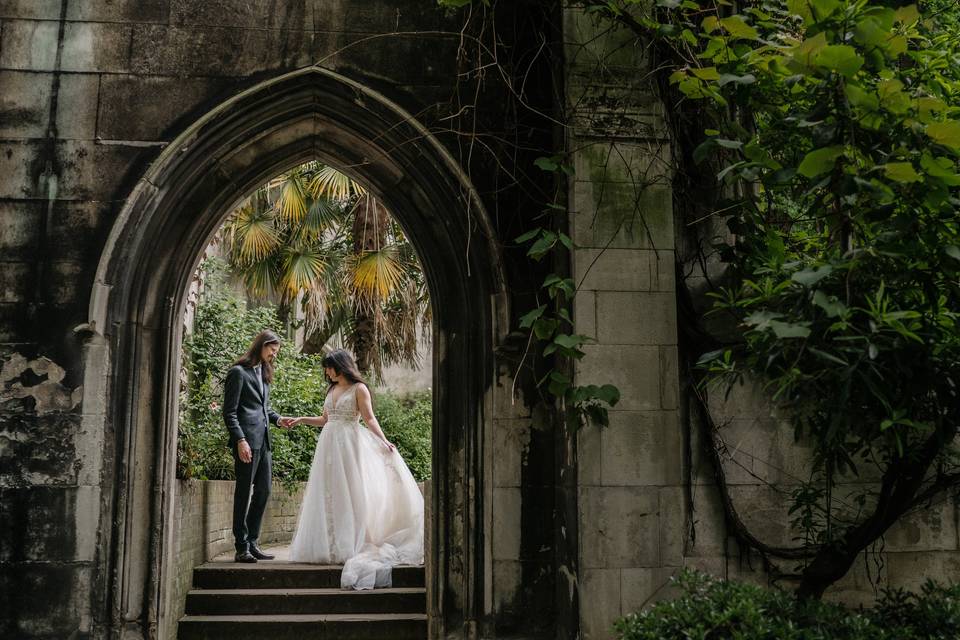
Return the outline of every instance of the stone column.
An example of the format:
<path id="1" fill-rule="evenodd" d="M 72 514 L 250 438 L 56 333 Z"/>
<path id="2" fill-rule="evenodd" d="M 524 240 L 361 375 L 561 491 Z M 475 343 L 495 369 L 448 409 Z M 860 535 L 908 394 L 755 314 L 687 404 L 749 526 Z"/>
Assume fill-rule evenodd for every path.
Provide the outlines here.
<path id="1" fill-rule="evenodd" d="M 656 98 L 643 79 L 647 67 L 643 51 L 629 31 L 599 22 L 575 5 L 564 10 L 567 110 L 572 121 L 567 142 L 575 169 L 569 192 L 570 228 L 575 247 L 572 270 L 578 290 L 574 308 L 576 331 L 596 338 L 575 372 L 578 384 L 614 384 L 621 390 L 621 402 L 610 412 L 610 427 L 586 426 L 578 437 L 580 629 L 584 640 L 613 637 L 611 626 L 616 618 L 636 610 L 658 593 L 683 558 L 682 437 L 678 422 L 677 324 L 674 286 L 674 235 L 669 174 L 669 149 Z"/>

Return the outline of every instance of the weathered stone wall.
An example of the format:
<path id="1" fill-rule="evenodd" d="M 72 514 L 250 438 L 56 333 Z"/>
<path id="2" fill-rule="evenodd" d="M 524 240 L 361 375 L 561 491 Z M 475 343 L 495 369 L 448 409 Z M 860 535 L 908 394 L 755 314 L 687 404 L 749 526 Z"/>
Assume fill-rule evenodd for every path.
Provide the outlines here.
<path id="1" fill-rule="evenodd" d="M 137 183 L 172 140 L 217 105 L 260 82 L 316 63 L 376 90 L 434 130 L 456 156 L 463 139 L 445 133 L 458 81 L 457 55 L 463 18 L 447 16 L 428 0 L 168 0 L 92 2 L 77 0 L 0 0 L 0 357 L 3 368 L 0 402 L 0 513 L 4 522 L 0 555 L 0 601 L 11 604 L 0 611 L 0 637 L 102 638 L 108 629 L 135 635 L 144 618 L 107 600 L 116 587 L 104 567 L 123 560 L 125 544 L 144 543 L 116 538 L 108 514 L 113 503 L 134 505 L 127 511 L 149 523 L 150 491 L 123 495 L 114 484 L 118 466 L 128 460 L 132 477 L 150 468 L 149 457 L 159 455 L 151 438 L 125 443 L 113 409 L 124 393 L 107 370 L 84 368 L 85 361 L 109 362 L 114 343 L 100 335 L 113 327 L 89 327 L 94 277 L 110 231 Z M 530 449 L 494 463 L 490 448 L 483 452 L 485 466 L 496 471 L 479 491 L 487 500 L 474 525 L 503 527 L 501 534 L 486 539 L 483 584 L 494 582 L 515 615 L 494 604 L 493 593 L 468 594 L 485 607 L 471 613 L 463 628 L 530 629 L 550 635 L 554 608 L 552 531 L 540 525 L 553 508 L 553 438 L 548 421 L 533 431 Z M 529 188 L 498 184 L 498 168 L 478 162 L 470 173 L 489 209 L 498 211 L 495 242 L 504 244 L 524 230 Z M 504 267 L 523 299 L 541 276 L 515 257 Z M 507 378 L 495 406 L 484 407 L 485 416 L 529 415 L 529 409 L 511 405 Z M 482 98 L 489 114 L 504 106 L 500 88 Z M 162 397 L 130 410 L 147 414 L 161 411 Z M 502 37 L 526 41 L 519 22 L 505 15 L 513 30 Z M 161 353 L 146 353 L 143 367 L 160 366 Z M 552 134 L 546 126 L 525 138 L 536 143 Z M 515 4 L 524 21 L 538 15 Z M 530 86 L 524 99 L 536 102 L 542 99 Z"/>
<path id="2" fill-rule="evenodd" d="M 792 491 L 803 481 L 809 480 L 811 452 L 794 441 L 793 429 L 758 385 L 736 386 L 728 396 L 718 391 L 711 396 L 711 414 L 718 426 L 728 452 L 722 457 L 728 487 L 735 506 L 748 529 L 763 542 L 778 547 L 796 546 L 796 531 L 789 527 Z M 918 589 L 927 578 L 955 582 L 960 574 L 960 538 L 958 532 L 960 510 L 953 496 L 944 494 L 934 499 L 928 507 L 911 513 L 889 529 L 881 541 L 858 561 L 847 575 L 826 592 L 825 598 L 855 605 L 872 603 L 884 588 Z M 763 571 L 763 563 L 756 554 L 740 548 L 725 529 L 716 494 L 711 463 L 701 455 L 695 455 L 693 465 L 695 518 L 698 522 L 697 537 L 710 551 L 709 565 L 715 574 L 768 584 L 771 576 Z M 839 483 L 835 491 L 841 506 L 856 511 L 855 503 L 843 498 L 844 494 L 878 486 L 876 473 L 862 465 L 860 481 Z M 778 568 L 787 574 L 792 573 L 796 563 L 777 560 Z M 783 586 L 790 586 L 791 581 L 780 579 Z M 701 451 L 698 442 L 694 451 Z"/>
<path id="3" fill-rule="evenodd" d="M 173 548 L 176 554 L 176 566 L 171 580 L 169 601 L 173 606 L 170 615 L 171 623 L 183 616 L 186 593 L 192 588 L 193 569 L 223 553 L 232 551 L 234 546 L 232 531 L 232 513 L 234 481 L 221 481 L 177 480 L 174 500 L 176 509 Z M 261 527 L 261 545 L 290 542 L 294 532 L 303 492 L 302 484 L 289 492 L 282 484 L 274 482 Z M 176 624 L 169 624 L 168 629 L 173 632 L 176 628 Z"/>

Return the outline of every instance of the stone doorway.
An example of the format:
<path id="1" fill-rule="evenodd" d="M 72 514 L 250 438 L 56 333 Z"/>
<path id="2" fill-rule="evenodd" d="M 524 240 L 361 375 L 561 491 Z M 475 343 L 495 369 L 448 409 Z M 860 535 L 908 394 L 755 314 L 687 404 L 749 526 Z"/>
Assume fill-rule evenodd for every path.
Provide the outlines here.
<path id="1" fill-rule="evenodd" d="M 427 606 L 432 637 L 473 637 L 491 614 L 490 579 L 489 428 L 493 415 L 495 368 L 493 350 L 505 333 L 508 314 L 502 265 L 491 224 L 467 178 L 437 141 L 414 118 L 378 93 L 332 72 L 312 67 L 265 81 L 210 111 L 168 146 L 136 186 L 112 230 L 98 268 L 85 344 L 84 407 L 100 407 L 105 432 L 103 521 L 114 524 L 103 533 L 99 591 L 115 636 L 126 638 L 168 637 L 171 621 L 164 590 L 170 573 L 178 377 L 184 293 L 203 247 L 236 200 L 273 175 L 312 158 L 333 164 L 365 184 L 386 204 L 404 228 L 421 257 L 433 300 L 434 380 L 433 471 Z"/>

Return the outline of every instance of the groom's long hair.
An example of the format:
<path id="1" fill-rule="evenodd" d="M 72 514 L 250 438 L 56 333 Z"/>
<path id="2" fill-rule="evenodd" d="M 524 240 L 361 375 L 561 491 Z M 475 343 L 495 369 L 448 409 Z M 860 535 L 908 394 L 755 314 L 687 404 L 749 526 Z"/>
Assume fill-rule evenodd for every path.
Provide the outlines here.
<path id="1" fill-rule="evenodd" d="M 269 330 L 263 330 L 255 338 L 247 352 L 230 366 L 235 366 L 239 365 L 251 368 L 261 364 L 261 377 L 266 384 L 273 384 L 274 367 L 272 362 L 262 360 L 262 355 L 263 347 L 268 344 L 275 343 L 280 344 L 281 340 L 275 333 Z"/>
<path id="2" fill-rule="evenodd" d="M 359 371 L 355 362 L 351 355 L 345 349 L 336 349 L 322 358 L 321 365 L 325 368 L 332 368 L 337 374 L 342 375 L 353 384 L 366 382 Z M 329 383 L 331 387 L 337 383 L 331 380 Z"/>

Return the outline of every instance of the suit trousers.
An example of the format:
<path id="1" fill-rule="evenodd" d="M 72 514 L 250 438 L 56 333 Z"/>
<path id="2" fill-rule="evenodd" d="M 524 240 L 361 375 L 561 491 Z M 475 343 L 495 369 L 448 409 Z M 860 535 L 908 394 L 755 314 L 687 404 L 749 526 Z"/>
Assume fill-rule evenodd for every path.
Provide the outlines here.
<path id="1" fill-rule="evenodd" d="M 239 459 L 236 443 L 233 448 L 236 480 L 233 507 L 233 531 L 237 551 L 246 551 L 251 544 L 257 545 L 263 517 L 271 489 L 272 467 L 272 450 L 264 443 L 264 447 L 252 450 L 252 461 L 246 464 Z"/>

